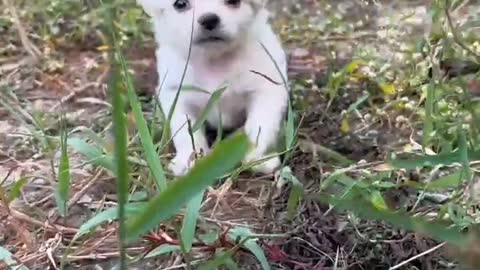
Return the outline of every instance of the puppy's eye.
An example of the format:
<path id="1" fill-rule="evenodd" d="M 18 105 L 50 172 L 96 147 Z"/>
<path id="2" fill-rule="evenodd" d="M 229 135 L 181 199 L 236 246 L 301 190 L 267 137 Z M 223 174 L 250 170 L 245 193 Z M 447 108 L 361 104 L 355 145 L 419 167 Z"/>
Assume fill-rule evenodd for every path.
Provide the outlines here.
<path id="1" fill-rule="evenodd" d="M 189 0 L 176 0 L 173 5 L 176 10 L 179 11 L 185 11 L 189 9 L 190 8 L 190 4 Z"/>
<path id="2" fill-rule="evenodd" d="M 236 7 L 240 6 L 241 2 L 241 0 L 225 0 L 225 3 L 229 6 Z"/>

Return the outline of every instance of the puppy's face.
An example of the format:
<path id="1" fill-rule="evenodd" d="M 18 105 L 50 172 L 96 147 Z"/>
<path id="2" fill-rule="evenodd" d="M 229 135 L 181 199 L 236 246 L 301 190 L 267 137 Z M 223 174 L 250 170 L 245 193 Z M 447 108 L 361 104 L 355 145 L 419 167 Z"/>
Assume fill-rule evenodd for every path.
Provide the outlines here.
<path id="1" fill-rule="evenodd" d="M 138 0 L 152 17 L 160 22 L 159 27 L 166 37 L 162 38 L 174 43 L 178 46 L 188 45 L 193 33 L 193 46 L 218 48 L 223 47 L 227 47 L 243 39 L 252 29 L 258 11 L 262 5 L 262 0 Z M 192 18 L 193 20 L 193 30 L 192 27 Z"/>

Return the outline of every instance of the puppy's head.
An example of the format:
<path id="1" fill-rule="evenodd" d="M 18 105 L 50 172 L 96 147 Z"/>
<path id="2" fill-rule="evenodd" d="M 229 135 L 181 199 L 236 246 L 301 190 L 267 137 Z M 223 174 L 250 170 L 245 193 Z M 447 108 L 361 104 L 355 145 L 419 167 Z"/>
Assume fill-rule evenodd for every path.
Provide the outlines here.
<path id="1" fill-rule="evenodd" d="M 177 46 L 184 47 L 184 45 L 189 46 L 190 39 L 193 37 L 193 46 L 217 49 L 224 47 L 229 47 L 233 44 L 237 44 L 243 40 L 253 29 L 261 10 L 263 10 L 264 0 L 136 0 L 143 6 L 145 10 L 156 22 L 156 31 L 163 35 L 162 41 L 172 42 Z M 193 20 L 193 30 L 192 27 L 192 18 Z"/>

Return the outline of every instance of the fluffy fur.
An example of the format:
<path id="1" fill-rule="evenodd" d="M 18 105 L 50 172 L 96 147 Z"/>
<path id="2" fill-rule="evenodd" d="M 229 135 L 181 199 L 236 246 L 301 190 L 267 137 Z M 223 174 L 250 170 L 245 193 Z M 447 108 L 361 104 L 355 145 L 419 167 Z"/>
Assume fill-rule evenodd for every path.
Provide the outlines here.
<path id="1" fill-rule="evenodd" d="M 216 128 L 221 118 L 223 128 L 238 128 L 243 126 L 253 146 L 244 162 L 263 160 L 275 145 L 288 100 L 288 94 L 282 82 L 282 76 L 286 77 L 286 57 L 281 45 L 268 23 L 268 14 L 261 0 L 242 0 L 238 6 L 229 6 L 225 0 L 189 0 L 190 8 L 180 11 L 174 8 L 175 0 L 137 0 L 152 18 L 156 40 L 159 46 L 157 50 L 157 65 L 159 77 L 158 97 L 163 111 L 167 114 L 172 107 L 186 64 L 187 66 L 183 86 L 191 86 L 208 91 L 181 91 L 171 121 L 171 132 L 176 150 L 176 155 L 169 167 L 175 175 L 184 175 L 192 165 L 194 150 L 208 152 L 209 148 L 203 129 L 193 133 L 194 145 L 188 131 L 187 118 L 192 124 L 196 121 L 208 102 L 211 93 L 223 86 L 228 86 L 218 105 L 207 118 L 208 123 Z M 273 157 L 254 167 L 254 171 L 262 173 L 272 173 L 280 164 L 280 158 Z M 213 31 L 207 31 L 200 25 L 201 17 L 207 14 L 216 14 L 220 19 L 220 25 Z M 281 70 L 281 75 L 261 44 L 265 46 Z M 206 37 L 219 36 L 220 40 L 209 42 L 202 42 Z"/>

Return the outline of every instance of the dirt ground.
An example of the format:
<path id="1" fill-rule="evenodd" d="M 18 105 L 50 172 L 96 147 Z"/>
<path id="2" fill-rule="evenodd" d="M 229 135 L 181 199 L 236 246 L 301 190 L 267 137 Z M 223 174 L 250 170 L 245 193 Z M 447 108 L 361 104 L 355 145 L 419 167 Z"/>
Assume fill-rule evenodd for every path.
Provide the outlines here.
<path id="1" fill-rule="evenodd" d="M 76 243 L 69 243 L 79 227 L 100 210 L 115 205 L 115 181 L 111 174 L 87 163 L 85 157 L 71 148 L 70 156 L 72 182 L 69 217 L 61 219 L 56 212 L 54 190 L 59 153 L 58 149 L 50 149 L 49 141 L 40 135 L 58 136 L 61 128 L 60 113 L 65 113 L 67 130 L 82 138 L 95 138 L 91 133 L 101 134 L 102 140 L 111 146 L 111 108 L 105 83 L 108 77 L 108 64 L 99 38 L 87 38 L 81 43 L 63 43 L 51 44 L 40 42 L 32 33 L 28 35 L 43 55 L 35 62 L 13 31 L 0 44 L 0 85 L 2 100 L 9 103 L 0 105 L 0 180 L 5 187 L 24 179 L 26 183 L 18 198 L 7 208 L 0 206 L 0 246 L 6 247 L 16 258 L 30 269 L 56 269 L 67 245 L 72 244 L 68 269 L 110 269 L 117 259 L 116 223 L 104 224 L 94 233 Z M 310 193 L 320 192 L 323 181 L 337 169 L 348 167 L 351 177 L 382 171 L 389 153 L 403 148 L 412 141 L 422 141 L 417 129 L 422 126 L 419 117 L 407 111 L 394 110 L 384 89 L 367 80 L 350 81 L 341 87 L 337 98 L 330 100 L 328 94 L 329 74 L 349 64 L 360 55 L 367 57 L 391 70 L 404 68 L 406 59 L 405 48 L 419 41 L 431 28 L 427 19 L 428 1 L 284 1 L 272 3 L 274 29 L 280 34 L 289 53 L 289 75 L 295 99 L 295 109 L 300 118 L 299 145 L 288 164 L 294 175 Z M 388 269 L 424 252 L 430 251 L 398 269 L 454 269 L 457 263 L 440 243 L 420 234 L 395 228 L 385 223 L 365 220 L 310 199 L 303 200 L 292 221 L 286 217 L 289 188 L 276 188 L 273 176 L 258 177 L 242 174 L 238 179 L 220 184 L 208 191 L 202 210 L 202 228 L 243 225 L 258 233 L 279 233 L 288 235 L 287 239 L 263 241 L 263 247 L 274 269 Z M 126 49 L 126 55 L 133 73 L 137 90 L 142 100 L 146 117 L 152 119 L 155 113 L 151 96 L 156 83 L 154 45 L 151 39 L 134 41 Z M 173 254 L 142 261 L 131 269 L 186 269 L 180 256 Z M 404 186 L 388 189 L 386 197 L 394 207 L 412 207 L 418 200 L 417 191 Z M 254 257 L 247 253 L 240 253 L 241 269 L 262 269 Z M 130 255 L 139 255 L 148 248 L 143 242 L 129 248 Z M 346 112 L 369 92 L 368 101 L 360 103 L 346 121 Z M 208 258 L 208 252 L 198 251 L 192 261 Z M 472 10 L 473 5 L 460 12 L 465 16 L 475 16 Z M 389 177 L 397 180 L 405 176 L 405 171 Z M 432 205 L 422 204 L 417 211 L 426 211 Z M 173 224 L 164 224 L 164 229 L 171 232 Z M 351 167 L 343 165 L 345 160 L 353 161 Z M 138 192 L 140 198 L 149 194 Z M 415 93 L 411 100 L 419 100 Z"/>

